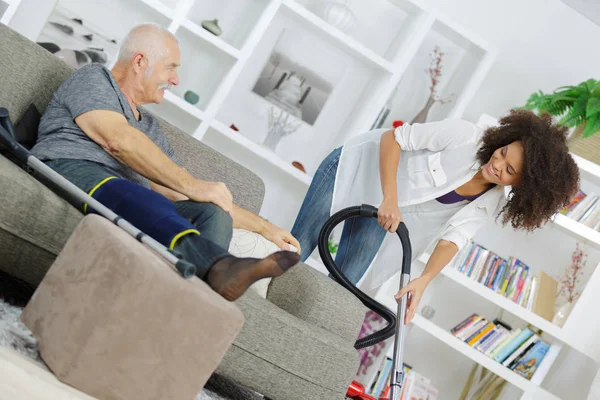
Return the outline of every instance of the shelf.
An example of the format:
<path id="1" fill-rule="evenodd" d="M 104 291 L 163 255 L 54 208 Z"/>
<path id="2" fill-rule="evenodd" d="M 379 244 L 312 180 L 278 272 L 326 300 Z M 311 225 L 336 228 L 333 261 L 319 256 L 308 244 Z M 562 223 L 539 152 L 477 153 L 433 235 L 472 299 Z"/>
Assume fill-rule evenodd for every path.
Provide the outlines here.
<path id="1" fill-rule="evenodd" d="M 203 21 L 211 21 L 216 19 L 222 32 L 219 38 L 226 43 L 236 49 L 242 49 L 245 45 L 253 30 L 259 23 L 261 17 L 271 2 L 270 0 L 221 0 L 217 1 L 211 0 L 196 0 L 190 9 L 187 14 L 187 19 L 200 27 Z"/>
<path id="2" fill-rule="evenodd" d="M 597 179 L 600 179 L 600 166 L 571 152 L 571 155 L 577 164 L 581 171 L 582 171 Z"/>
<path id="3" fill-rule="evenodd" d="M 443 54 L 441 65 L 441 75 L 436 90 L 439 98 L 452 100 L 445 104 L 437 102 L 431 107 L 426 117 L 426 121 L 438 121 L 449 117 L 460 118 L 465 106 L 474 94 L 491 65 L 493 57 L 489 51 L 470 40 L 448 26 L 436 20 L 428 31 L 415 54 L 406 68 L 399 83 L 388 102 L 387 106 L 391 111 L 384 122 L 384 126 L 390 126 L 393 120 L 411 121 L 423 108 L 429 99 L 431 82 L 428 70 L 432 65 L 433 51 L 437 46 Z"/>
<path id="4" fill-rule="evenodd" d="M 597 231 L 566 216 L 562 214 L 556 214 L 553 219 L 553 223 L 562 228 L 566 230 L 577 238 L 582 238 L 586 240 L 595 247 L 600 249 L 600 232 Z"/>
<path id="5" fill-rule="evenodd" d="M 489 301 L 497 305 L 510 313 L 540 329 L 549 335 L 561 341 L 564 341 L 564 334 L 561 328 L 532 312 L 527 310 L 509 299 L 493 291 L 480 283 L 473 280 L 454 269 L 450 265 L 440 271 L 442 275 L 452 280 Z M 423 254 L 418 260 L 426 264 L 429 254 Z"/>
<path id="6" fill-rule="evenodd" d="M 447 331 L 439 327 L 430 321 L 417 314 L 413 319 L 411 323 L 433 336 L 467 357 L 508 382 L 526 392 L 534 391 L 544 392 L 545 399 L 560 399 L 546 391 L 523 377 L 475 349 L 457 338 Z"/>
<path id="7" fill-rule="evenodd" d="M 311 182 L 312 178 L 308 175 L 299 170 L 290 164 L 284 161 L 271 151 L 257 144 L 243 136 L 244 135 L 231 129 L 218 121 L 213 121 L 211 126 L 222 135 L 244 147 L 248 150 L 289 175 L 304 185 L 309 186 Z"/>
<path id="8" fill-rule="evenodd" d="M 203 112 L 171 92 L 167 91 L 164 96 L 164 100 L 159 104 L 155 104 L 153 103 L 144 105 L 143 107 L 172 125 L 191 135 L 195 132 L 198 127 L 205 118 Z"/>
<path id="9" fill-rule="evenodd" d="M 203 111 L 196 107 L 170 91 L 166 91 L 164 97 L 165 100 L 175 105 L 180 108 L 187 113 L 199 120 L 205 119 L 205 115 Z"/>
<path id="10" fill-rule="evenodd" d="M 140 1 L 164 16 L 172 20 L 174 19 L 174 13 L 172 9 L 167 6 L 162 2 L 158 0 L 138 0 Z"/>
<path id="11" fill-rule="evenodd" d="M 223 48 L 231 48 L 215 36 L 192 24 L 187 23 L 180 27 L 175 33 L 180 45 L 181 53 L 181 65 L 179 71 L 180 85 L 171 88 L 172 93 L 183 99 L 188 89 L 199 95 L 199 101 L 194 107 L 205 111 L 214 95 L 225 80 L 229 73 L 236 63 L 236 58 Z M 239 54 L 238 50 L 232 49 L 234 53 Z M 196 32 L 199 28 L 202 32 Z M 208 39 L 203 38 L 208 35 Z"/>
<path id="12" fill-rule="evenodd" d="M 218 37 L 212 34 L 200 26 L 188 20 L 184 20 L 182 23 L 182 26 L 195 35 L 206 41 L 235 59 L 239 59 L 240 55 L 240 51 L 224 41 Z"/>
<path id="13" fill-rule="evenodd" d="M 315 28 L 325 34 L 330 38 L 334 40 L 346 50 L 354 54 L 359 56 L 364 60 L 387 72 L 394 73 L 394 64 L 378 55 L 374 52 L 330 25 L 307 9 L 293 0 L 283 0 L 283 5 L 296 16 L 310 23 Z"/>

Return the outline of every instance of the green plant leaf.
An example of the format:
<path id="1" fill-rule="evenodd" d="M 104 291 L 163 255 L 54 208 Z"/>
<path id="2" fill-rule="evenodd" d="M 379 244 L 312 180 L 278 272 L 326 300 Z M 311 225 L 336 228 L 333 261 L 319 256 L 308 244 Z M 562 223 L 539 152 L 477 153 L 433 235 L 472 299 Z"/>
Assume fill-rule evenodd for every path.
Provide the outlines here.
<path id="1" fill-rule="evenodd" d="M 600 97 L 600 81 L 597 81 L 593 88 L 591 92 L 593 97 Z"/>
<path id="2" fill-rule="evenodd" d="M 588 102 L 586 108 L 586 118 L 590 118 L 594 115 L 600 113 L 600 98 L 592 97 L 588 100 Z"/>
<path id="3" fill-rule="evenodd" d="M 581 97 L 576 101 L 571 109 L 559 120 L 559 124 L 563 124 L 569 127 L 574 127 L 585 121 L 585 115 L 589 94 L 588 94 Z"/>
<path id="4" fill-rule="evenodd" d="M 583 82 L 583 86 L 584 84 L 585 86 L 590 93 L 592 92 L 596 84 L 597 83 L 595 79 L 588 79 L 587 81 Z"/>
<path id="5" fill-rule="evenodd" d="M 600 114 L 595 114 L 594 116 L 587 121 L 583 134 L 583 138 L 586 138 L 591 136 L 600 131 Z"/>

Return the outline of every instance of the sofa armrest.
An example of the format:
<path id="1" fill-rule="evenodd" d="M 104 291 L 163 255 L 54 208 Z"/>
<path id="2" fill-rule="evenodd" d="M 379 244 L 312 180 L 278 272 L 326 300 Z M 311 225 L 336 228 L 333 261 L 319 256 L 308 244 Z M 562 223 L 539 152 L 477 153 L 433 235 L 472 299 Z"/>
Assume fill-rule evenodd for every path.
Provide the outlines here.
<path id="1" fill-rule="evenodd" d="M 357 340 L 365 315 L 368 310 L 356 297 L 336 282 L 308 265 L 300 263 L 281 276 L 273 279 L 270 284 L 266 299 L 291 314 L 305 321 L 320 327 L 353 342 Z"/>
<path id="2" fill-rule="evenodd" d="M 235 204 L 256 214 L 260 211 L 265 191 L 264 183 L 258 175 L 222 154 L 163 120 L 157 117 L 166 136 L 178 159 L 186 170 L 200 180 L 224 182 L 232 193 Z"/>

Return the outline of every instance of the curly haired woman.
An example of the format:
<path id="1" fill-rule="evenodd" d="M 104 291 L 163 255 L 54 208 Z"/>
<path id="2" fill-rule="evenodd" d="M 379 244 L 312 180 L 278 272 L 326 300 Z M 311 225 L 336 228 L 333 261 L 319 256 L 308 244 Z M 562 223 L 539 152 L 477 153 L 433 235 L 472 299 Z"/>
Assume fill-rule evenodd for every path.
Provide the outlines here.
<path id="1" fill-rule="evenodd" d="M 470 122 L 452 119 L 422 124 L 406 124 L 394 130 L 374 130 L 352 138 L 343 146 L 331 152 L 318 168 L 302 205 L 291 233 L 297 238 L 303 251 L 302 260 L 308 258 L 317 245 L 319 231 L 330 215 L 346 207 L 369 203 L 379 208 L 378 219 L 354 218 L 345 222 L 335 262 L 352 283 L 358 283 L 373 263 L 369 281 L 371 290 L 379 287 L 399 270 L 402 250 L 396 238 L 385 233 L 395 232 L 401 221 L 405 223 L 410 233 L 414 259 L 431 246 L 433 251 L 421 276 L 413 280 L 394 297 L 398 300 L 403 294 L 410 293 L 405 323 L 409 323 L 413 318 L 422 295 L 429 283 L 469 241 L 484 224 L 498 220 L 517 229 L 532 231 L 546 223 L 554 214 L 567 204 L 579 187 L 579 171 L 566 146 L 566 128 L 554 125 L 549 115 L 538 116 L 526 110 L 511 110 L 510 114 L 500 119 L 500 125 L 483 130 Z"/>

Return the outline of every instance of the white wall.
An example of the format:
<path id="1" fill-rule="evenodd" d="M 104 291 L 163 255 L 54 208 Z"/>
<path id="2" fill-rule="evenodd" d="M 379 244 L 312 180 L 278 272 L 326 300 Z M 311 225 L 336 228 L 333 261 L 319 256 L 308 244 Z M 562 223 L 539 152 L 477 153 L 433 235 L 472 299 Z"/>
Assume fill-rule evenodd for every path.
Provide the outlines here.
<path id="1" fill-rule="evenodd" d="M 600 27 L 576 12 L 559 0 L 505 0 L 501 1 L 487 0 L 422 0 L 423 3 L 446 15 L 460 25 L 497 47 L 499 54 L 487 77 L 467 108 L 464 117 L 474 122 L 483 112 L 497 117 L 506 113 L 510 107 L 523 105 L 530 93 L 539 90 L 550 91 L 562 85 L 575 84 L 592 77 L 598 78 L 598 65 L 600 65 L 600 53 L 591 49 L 590 44 L 593 39 L 600 37 Z"/>

